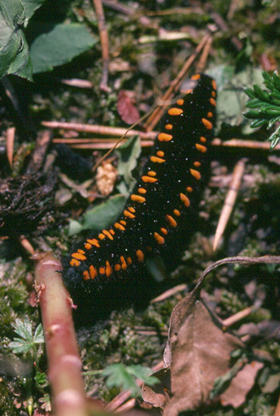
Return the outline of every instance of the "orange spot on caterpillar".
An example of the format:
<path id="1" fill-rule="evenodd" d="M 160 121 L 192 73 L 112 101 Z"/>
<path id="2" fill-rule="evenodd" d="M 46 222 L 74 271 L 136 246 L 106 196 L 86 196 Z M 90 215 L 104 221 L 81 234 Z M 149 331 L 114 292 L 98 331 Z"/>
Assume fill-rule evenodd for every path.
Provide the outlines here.
<path id="1" fill-rule="evenodd" d="M 89 280 L 90 278 L 89 272 L 86 270 L 84 271 L 83 272 L 83 279 L 85 280 Z"/>
<path id="2" fill-rule="evenodd" d="M 120 256 L 121 266 L 122 270 L 126 270 L 127 268 L 127 264 L 125 260 L 124 256 Z"/>
<path id="3" fill-rule="evenodd" d="M 161 245 L 165 243 L 165 239 L 159 234 L 155 232 L 154 235 L 155 238 L 159 245 L 160 243 Z"/>
<path id="4" fill-rule="evenodd" d="M 157 178 L 149 177 L 151 176 L 144 176 L 146 175 L 142 176 L 142 178 L 143 182 L 148 183 L 153 183 L 157 182 Z"/>
<path id="5" fill-rule="evenodd" d="M 166 130 L 172 130 L 173 129 L 173 125 L 171 124 L 166 124 L 165 127 Z"/>
<path id="6" fill-rule="evenodd" d="M 144 188 L 140 187 L 139 189 L 138 187 L 138 192 L 141 194 L 146 194 L 147 190 Z"/>
<path id="7" fill-rule="evenodd" d="M 207 141 L 205 137 L 201 136 L 200 139 L 201 142 L 204 143 Z"/>
<path id="8" fill-rule="evenodd" d="M 121 270 L 121 265 L 120 264 L 116 264 L 114 267 L 115 271 L 117 271 Z"/>
<path id="9" fill-rule="evenodd" d="M 195 161 L 194 164 L 195 167 L 200 167 L 201 165 L 201 163 L 197 161 Z"/>
<path id="10" fill-rule="evenodd" d="M 135 214 L 134 216 L 130 211 L 127 210 L 124 210 L 124 215 L 127 217 L 132 219 L 135 218 Z"/>
<path id="11" fill-rule="evenodd" d="M 137 250 L 136 253 L 137 258 L 139 262 L 143 262 L 144 260 L 144 255 L 143 251 L 139 250 Z"/>
<path id="12" fill-rule="evenodd" d="M 149 171 L 148 174 L 150 176 L 156 176 L 156 172 L 154 171 Z"/>
<path id="13" fill-rule="evenodd" d="M 182 89 L 181 92 L 181 94 L 183 94 L 187 95 L 193 92 L 193 89 L 191 88 L 186 90 Z"/>
<path id="14" fill-rule="evenodd" d="M 132 260 L 131 257 L 128 257 L 127 260 L 127 262 L 129 265 L 132 264 Z"/>
<path id="15" fill-rule="evenodd" d="M 167 229 L 166 228 L 162 228 L 159 230 L 163 233 L 161 234 L 167 235 L 168 233 Z"/>
<path id="16" fill-rule="evenodd" d="M 100 248 L 100 247 L 99 243 L 97 239 L 87 239 L 86 241 L 91 244 L 95 246 L 96 247 Z"/>
<path id="17" fill-rule="evenodd" d="M 204 118 L 202 118 L 202 121 L 206 129 L 211 130 L 213 127 L 212 123 L 208 120 Z"/>
<path id="18" fill-rule="evenodd" d="M 164 163 L 166 160 L 156 156 L 151 156 L 150 159 L 152 162 L 157 163 Z"/>
<path id="19" fill-rule="evenodd" d="M 192 169 L 190 169 L 190 172 L 193 177 L 198 180 L 202 179 L 201 178 L 201 175 L 199 171 Z"/>
<path id="20" fill-rule="evenodd" d="M 214 90 L 217 90 L 217 85 L 215 80 L 212 80 L 212 86 Z"/>
<path id="21" fill-rule="evenodd" d="M 210 100 L 210 104 L 214 106 L 216 106 L 216 103 L 215 99 L 211 97 Z"/>
<path id="22" fill-rule="evenodd" d="M 172 140 L 173 138 L 173 136 L 169 134 L 163 133 L 159 133 L 158 137 L 157 137 L 159 141 L 163 141 L 167 142 Z M 180 111 L 183 111 L 181 110 L 177 109 Z"/>
<path id="23" fill-rule="evenodd" d="M 212 112 L 208 112 L 207 115 L 208 118 L 212 118 L 213 117 L 213 113 Z"/>
<path id="24" fill-rule="evenodd" d="M 128 210 L 133 213 L 135 213 L 136 212 L 134 208 L 133 207 L 129 207 Z"/>
<path id="25" fill-rule="evenodd" d="M 115 227 L 116 228 L 122 231 L 125 231 L 125 227 L 124 229 L 123 225 L 121 225 L 121 224 L 116 222 L 114 225 Z"/>
<path id="26" fill-rule="evenodd" d="M 105 268 L 106 267 L 100 267 L 99 269 L 99 273 L 102 275 L 106 273 Z"/>
<path id="27" fill-rule="evenodd" d="M 170 215 L 166 215 L 166 219 L 169 223 L 171 227 L 175 228 L 177 227 L 177 223 L 175 219 L 171 216 Z"/>
<path id="28" fill-rule="evenodd" d="M 85 254 L 85 251 L 81 249 L 78 249 L 77 252 L 81 254 Z"/>
<path id="29" fill-rule="evenodd" d="M 110 261 L 106 261 L 106 276 L 108 277 L 112 274 L 113 270 L 109 262 Z"/>
<path id="30" fill-rule="evenodd" d="M 184 104 L 184 100 L 182 99 L 178 99 L 177 102 L 178 105 L 182 106 Z"/>
<path id="31" fill-rule="evenodd" d="M 101 240 L 105 239 L 105 235 L 102 233 L 101 232 L 98 236 L 99 239 Z"/>
<path id="32" fill-rule="evenodd" d="M 181 109 L 175 108 L 177 107 L 173 107 L 168 110 L 168 114 L 172 116 L 177 116 L 182 114 L 183 112 L 183 110 Z"/>
<path id="33" fill-rule="evenodd" d="M 115 231 L 112 229 L 110 229 L 109 232 L 113 235 L 115 235 Z"/>
<path id="34" fill-rule="evenodd" d="M 70 262 L 69 261 L 70 266 L 75 267 L 77 267 L 81 264 L 80 261 L 76 260 L 77 259 L 72 258 Z"/>
<path id="35" fill-rule="evenodd" d="M 102 230 L 103 234 L 105 234 L 105 237 L 106 235 L 109 239 L 113 240 L 113 236 L 111 235 L 109 231 L 105 230 Z"/>
<path id="36" fill-rule="evenodd" d="M 120 223 L 124 226 L 127 224 L 125 220 L 120 220 Z"/>
<path id="37" fill-rule="evenodd" d="M 191 79 L 193 80 L 197 80 L 201 78 L 201 75 L 200 74 L 196 74 L 192 76 Z"/>
<path id="38" fill-rule="evenodd" d="M 158 155 L 156 156 L 163 157 L 164 156 L 164 152 L 159 150 L 159 152 L 158 150 L 156 154 Z"/>
<path id="39" fill-rule="evenodd" d="M 186 207 L 189 207 L 190 206 L 190 202 L 189 198 L 185 195 L 186 194 L 180 193 L 180 198 L 182 202 L 183 202 Z"/>
<path id="40" fill-rule="evenodd" d="M 205 153 L 207 150 L 208 149 L 204 146 L 197 143 L 196 142 L 195 146 L 197 150 L 203 153 Z"/>
<path id="41" fill-rule="evenodd" d="M 132 194 L 130 197 L 132 201 L 142 203 L 146 201 L 146 198 L 143 197 L 135 194 Z"/>
<path id="42" fill-rule="evenodd" d="M 96 277 L 97 273 L 97 269 L 92 265 L 91 266 L 90 264 L 89 269 L 90 278 L 93 279 Z"/>
<path id="43" fill-rule="evenodd" d="M 216 96 L 216 92 L 214 91 L 213 90 L 211 94 L 212 96 L 213 97 L 215 98 Z"/>
<path id="44" fill-rule="evenodd" d="M 180 216 L 181 214 L 179 210 L 175 209 L 173 211 L 176 216 Z"/>
<path id="45" fill-rule="evenodd" d="M 191 193 L 192 191 L 193 193 L 193 188 L 189 186 L 186 188 L 187 192 Z"/>
<path id="46" fill-rule="evenodd" d="M 83 255 L 83 254 L 76 252 L 74 253 L 72 253 L 71 256 L 73 259 L 82 261 L 86 260 L 86 256 Z"/>
<path id="47" fill-rule="evenodd" d="M 92 245 L 86 242 L 84 245 L 84 247 L 85 249 L 90 250 L 92 247 Z"/>

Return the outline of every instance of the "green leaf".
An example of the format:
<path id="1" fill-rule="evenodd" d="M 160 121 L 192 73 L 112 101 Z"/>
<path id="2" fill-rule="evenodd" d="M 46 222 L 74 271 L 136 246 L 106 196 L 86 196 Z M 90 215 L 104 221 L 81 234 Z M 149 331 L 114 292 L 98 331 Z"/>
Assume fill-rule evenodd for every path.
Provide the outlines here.
<path id="1" fill-rule="evenodd" d="M 90 210 L 89 210 L 83 215 L 81 223 L 74 221 L 70 221 L 69 232 L 70 236 L 74 235 L 74 232 L 80 232 L 88 229 L 92 230 L 99 231 L 105 228 L 114 222 L 123 210 L 126 202 L 126 198 L 122 195 L 116 195 L 105 202 Z"/>
<path id="2" fill-rule="evenodd" d="M 31 321 L 27 318 L 23 321 L 17 318 L 13 325 L 15 332 L 21 338 L 14 338 L 14 341 L 9 343 L 9 347 L 13 350 L 14 353 L 27 353 L 31 350 L 33 350 L 36 344 L 40 344 L 44 342 L 43 329 L 40 323 L 35 331 L 35 333 L 33 337 Z"/>
<path id="3" fill-rule="evenodd" d="M 130 185 L 132 181 L 132 172 L 137 165 L 137 160 L 141 153 L 141 144 L 140 140 L 136 137 L 131 137 L 133 138 L 128 139 L 126 143 L 125 143 L 116 150 L 116 154 L 119 156 L 118 167 L 117 167 L 119 174 L 123 176 L 126 184 Z M 133 182 L 134 185 L 134 179 Z"/>
<path id="4" fill-rule="evenodd" d="M 152 376 L 151 377 L 152 371 L 150 368 L 142 366 L 143 365 L 133 365 L 128 367 L 127 366 L 127 371 L 132 375 L 138 379 L 142 380 L 144 383 L 151 386 L 158 383 L 159 381 L 158 377 Z"/>
<path id="5" fill-rule="evenodd" d="M 25 26 L 30 19 L 38 8 L 40 8 L 42 4 L 43 4 L 45 0 L 21 0 L 22 3 L 25 10 L 25 14 L 26 18 Z"/>
<path id="6" fill-rule="evenodd" d="M 33 73 L 39 73 L 53 70 L 53 68 L 67 63 L 77 56 L 91 48 L 97 41 L 89 32 L 85 25 L 76 23 L 69 24 L 58 24 L 52 27 L 50 31 L 42 34 L 37 37 L 30 46 L 30 50 L 33 67 Z"/>
<path id="7" fill-rule="evenodd" d="M 19 0 L 0 0 L 0 78 L 8 74 L 14 74 L 32 81 L 32 65 L 30 57 L 29 50 L 24 34 L 21 28 L 26 20 L 25 10 L 22 4 Z"/>
<path id="8" fill-rule="evenodd" d="M 129 373 L 126 368 L 123 364 L 119 363 L 120 364 L 113 364 L 104 369 L 101 374 L 105 377 L 107 377 L 106 384 L 109 387 L 116 387 L 120 388 L 124 390 L 131 390 L 132 395 L 136 395 L 140 393 L 140 389 L 136 382 L 135 378 L 131 375 Z"/>

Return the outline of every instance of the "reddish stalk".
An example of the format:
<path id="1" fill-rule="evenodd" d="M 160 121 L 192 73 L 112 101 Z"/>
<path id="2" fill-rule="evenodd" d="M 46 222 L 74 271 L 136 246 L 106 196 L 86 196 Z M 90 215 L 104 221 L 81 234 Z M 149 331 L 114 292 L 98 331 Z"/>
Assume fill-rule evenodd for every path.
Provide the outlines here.
<path id="1" fill-rule="evenodd" d="M 86 415 L 86 407 L 82 375 L 81 374 L 82 363 L 81 362 L 72 319 L 72 304 L 69 295 L 62 282 L 61 274 L 56 271 L 62 268 L 60 262 L 50 255 L 46 255 L 37 263 L 35 271 L 36 287 L 41 309 L 49 368 L 48 375 L 53 395 L 53 402 L 57 416 L 82 416 Z"/>

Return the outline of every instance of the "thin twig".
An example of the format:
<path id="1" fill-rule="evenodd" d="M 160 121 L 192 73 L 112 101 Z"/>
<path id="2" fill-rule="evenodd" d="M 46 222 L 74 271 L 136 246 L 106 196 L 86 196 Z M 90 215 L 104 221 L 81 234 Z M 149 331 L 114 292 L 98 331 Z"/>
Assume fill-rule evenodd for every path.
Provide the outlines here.
<path id="1" fill-rule="evenodd" d="M 101 0 L 93 0 L 94 8 L 95 6 L 95 11 L 97 16 L 98 26 L 100 37 L 102 52 L 103 67 L 102 70 L 102 76 L 100 84 L 100 90 L 108 92 L 110 90 L 108 86 L 108 78 L 109 56 L 109 40 L 105 22 L 105 18 L 104 14 L 103 7 Z"/>
<path id="2" fill-rule="evenodd" d="M 234 168 L 231 181 L 229 187 L 220 216 L 216 230 L 213 245 L 213 251 L 215 251 L 223 234 L 226 227 L 234 206 L 238 193 L 239 187 L 240 189 L 241 182 L 244 172 L 245 167 L 245 163 L 247 159 L 243 158 L 243 159 L 239 160 Z"/>
<path id="3" fill-rule="evenodd" d="M 99 135 L 117 136 L 121 136 L 125 134 L 128 138 L 132 136 L 137 135 L 142 139 L 153 139 L 157 136 L 157 132 L 144 132 L 137 130 L 129 130 L 126 128 L 121 128 L 96 125 L 92 125 L 79 123 L 72 123 L 53 121 L 42 121 L 41 125 L 54 129 L 58 129 L 73 130 L 83 132 L 101 134 Z"/>
<path id="4" fill-rule="evenodd" d="M 221 265 L 228 264 L 245 264 L 249 265 L 256 264 L 280 264 L 280 256 L 271 256 L 251 257 L 236 256 L 234 257 L 230 257 L 222 259 L 216 262 L 215 262 L 205 269 L 204 271 L 199 278 L 195 288 L 194 290 L 198 288 L 200 286 L 207 274 L 209 274 L 212 270 Z"/>

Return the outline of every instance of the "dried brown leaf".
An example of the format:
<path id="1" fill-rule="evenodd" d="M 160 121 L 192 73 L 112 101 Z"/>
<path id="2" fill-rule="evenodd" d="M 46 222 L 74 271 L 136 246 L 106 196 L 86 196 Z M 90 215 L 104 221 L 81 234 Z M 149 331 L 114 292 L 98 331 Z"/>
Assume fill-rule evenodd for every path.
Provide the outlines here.
<path id="1" fill-rule="evenodd" d="M 118 95 L 117 109 L 120 116 L 122 120 L 128 124 L 133 124 L 137 122 L 139 120 L 140 116 L 138 110 L 134 105 L 133 100 L 128 91 L 122 90 L 121 89 Z"/>
<path id="2" fill-rule="evenodd" d="M 200 300 L 197 300 L 197 289 L 177 304 L 172 313 L 169 332 L 169 340 L 164 356 L 165 364 L 170 366 L 171 374 L 171 390 L 172 398 L 166 400 L 166 404 L 163 415 L 168 416 L 177 416 L 179 412 L 189 409 L 195 408 L 206 401 L 214 385 L 214 380 L 229 371 L 230 355 L 232 351 L 243 345 L 239 339 L 227 332 L 225 333 L 217 320 Z M 167 395 L 163 391 L 162 395 Z"/>
<path id="3" fill-rule="evenodd" d="M 228 388 L 224 393 L 220 395 L 221 404 L 225 406 L 230 405 L 236 408 L 240 406 L 245 402 L 247 393 L 250 391 L 254 384 L 258 371 L 262 368 L 264 364 L 260 362 L 256 361 L 252 361 L 251 363 L 245 365 L 237 374 L 232 380 Z"/>

